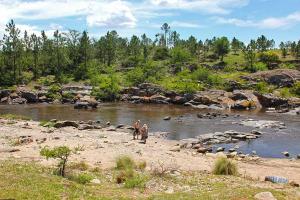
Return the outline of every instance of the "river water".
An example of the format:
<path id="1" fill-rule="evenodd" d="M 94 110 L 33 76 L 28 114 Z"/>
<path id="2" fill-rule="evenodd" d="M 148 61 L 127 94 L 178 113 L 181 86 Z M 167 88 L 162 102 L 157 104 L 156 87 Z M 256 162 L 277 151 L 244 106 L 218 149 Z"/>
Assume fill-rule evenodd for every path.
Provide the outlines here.
<path id="1" fill-rule="evenodd" d="M 90 120 L 99 120 L 103 123 L 110 121 L 112 125 L 123 124 L 131 124 L 136 120 L 140 119 L 142 123 L 147 123 L 150 128 L 150 132 L 170 132 L 169 139 L 176 140 L 195 137 L 202 134 L 232 130 L 244 132 L 253 130 L 256 128 L 239 125 L 239 122 L 244 119 L 267 120 L 271 120 L 284 122 L 287 128 L 282 130 L 271 128 L 261 130 L 265 134 L 260 138 L 255 140 L 240 142 L 237 144 L 221 144 L 227 149 L 237 145 L 240 147 L 238 151 L 245 153 L 250 153 L 255 150 L 258 155 L 263 157 L 282 158 L 281 152 L 288 151 L 293 158 L 300 153 L 300 117 L 283 114 L 261 112 L 255 111 L 224 111 L 231 116 L 227 118 L 201 119 L 197 117 L 197 113 L 207 113 L 207 110 L 201 110 L 188 107 L 173 105 L 154 105 L 115 103 L 102 104 L 97 110 L 76 110 L 70 105 L 44 105 L 40 104 L 28 105 L 0 105 L 0 114 L 18 114 L 31 117 L 34 120 L 48 120 L 52 119 L 85 121 Z M 170 121 L 164 121 L 163 118 L 167 116 L 173 117 Z M 237 113 L 241 117 L 236 117 Z"/>

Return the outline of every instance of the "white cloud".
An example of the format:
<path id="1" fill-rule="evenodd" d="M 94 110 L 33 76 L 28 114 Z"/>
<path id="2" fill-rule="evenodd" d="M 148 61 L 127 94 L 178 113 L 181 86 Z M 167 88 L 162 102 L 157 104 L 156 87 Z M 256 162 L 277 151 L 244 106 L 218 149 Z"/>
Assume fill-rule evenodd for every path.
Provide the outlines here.
<path id="1" fill-rule="evenodd" d="M 8 22 L 9 19 L 34 20 L 39 20 L 54 19 L 66 17 L 85 17 L 87 22 L 89 26 L 124 27 L 135 27 L 137 19 L 135 17 L 129 3 L 121 0 L 112 0 L 114 1 L 104 0 L 101 1 L 97 0 L 38 0 L 34 1 L 24 0 L 0 0 L 0 24 L 4 24 Z"/>
<path id="2" fill-rule="evenodd" d="M 129 4 L 123 1 L 113 1 L 104 5 L 100 3 L 94 3 L 93 7 L 90 8 L 89 11 L 87 18 L 87 22 L 89 26 L 96 26 L 115 27 L 125 27 L 134 28 L 136 25 L 137 20 L 133 14 L 132 10 L 131 10 Z"/>
<path id="3" fill-rule="evenodd" d="M 174 21 L 170 23 L 171 28 L 172 27 L 179 28 L 200 28 L 204 26 L 199 25 L 199 24 L 187 22 L 178 21 Z"/>
<path id="4" fill-rule="evenodd" d="M 284 28 L 288 28 L 298 23 L 300 23 L 300 12 L 296 12 L 291 14 L 284 17 L 277 17 L 279 18 L 271 17 L 260 20 L 245 20 L 234 18 L 227 18 L 217 17 L 213 18 L 219 23 L 224 24 L 230 24 L 241 27 L 254 27 L 264 29 L 271 29 Z"/>
<path id="5" fill-rule="evenodd" d="M 250 0 L 148 0 L 150 4 L 151 4 L 161 9 L 170 9 L 187 10 L 191 10 L 199 12 L 207 13 L 212 14 L 226 14 L 230 13 L 232 8 L 244 6 L 248 4 Z"/>

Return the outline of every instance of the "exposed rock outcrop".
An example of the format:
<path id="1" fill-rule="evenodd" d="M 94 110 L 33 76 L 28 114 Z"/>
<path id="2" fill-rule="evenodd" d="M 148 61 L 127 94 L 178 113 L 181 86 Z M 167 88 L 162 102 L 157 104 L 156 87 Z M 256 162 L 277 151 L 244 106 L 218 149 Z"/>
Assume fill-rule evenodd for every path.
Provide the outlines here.
<path id="1" fill-rule="evenodd" d="M 252 74 L 248 76 L 243 76 L 242 78 L 247 80 L 256 81 L 264 81 L 270 84 L 276 85 L 280 87 L 290 87 L 294 85 L 296 81 L 299 81 L 300 79 L 300 71 L 291 69 L 275 69 L 277 70 L 272 70 L 259 72 Z"/>

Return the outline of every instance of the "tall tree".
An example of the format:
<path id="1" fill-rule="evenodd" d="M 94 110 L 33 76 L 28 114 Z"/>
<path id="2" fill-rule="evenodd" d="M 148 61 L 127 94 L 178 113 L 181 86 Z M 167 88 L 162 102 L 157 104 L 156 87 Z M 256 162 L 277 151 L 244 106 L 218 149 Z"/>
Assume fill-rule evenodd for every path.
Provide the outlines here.
<path id="1" fill-rule="evenodd" d="M 257 45 L 255 41 L 253 40 L 251 40 L 249 44 L 243 48 L 243 50 L 244 58 L 247 64 L 247 69 L 251 71 L 251 72 L 255 72 L 254 68 L 254 64 L 256 59 L 256 55 Z"/>
<path id="2" fill-rule="evenodd" d="M 76 78 L 79 79 L 83 79 L 83 80 L 87 78 L 88 64 L 88 62 L 91 56 L 90 53 L 90 39 L 87 32 L 85 31 L 84 30 L 80 39 L 79 38 L 79 43 L 78 58 L 79 64 L 83 66 L 82 70 L 80 70 L 79 74 L 77 70 Z"/>
<path id="3" fill-rule="evenodd" d="M 243 43 L 234 37 L 231 43 L 231 48 L 235 55 L 236 54 L 237 54 L 238 51 L 241 50 L 241 49 L 243 45 Z"/>
<path id="4" fill-rule="evenodd" d="M 39 57 L 40 51 L 41 41 L 40 37 L 38 37 L 34 34 L 32 34 L 30 38 L 32 45 L 32 50 L 34 66 L 33 71 L 34 79 L 38 78 L 39 74 L 39 65 L 38 67 Z"/>
<path id="5" fill-rule="evenodd" d="M 17 83 L 17 71 L 18 69 L 17 62 L 18 64 L 21 56 L 21 51 L 20 53 L 21 47 L 20 49 L 21 44 L 20 37 L 20 31 L 16 26 L 13 20 L 11 20 L 6 26 L 6 30 L 5 28 L 6 33 L 4 35 L 3 42 L 4 40 L 3 50 L 5 57 L 6 64 L 10 67 L 13 73 L 12 79 L 15 84 Z"/>
<path id="6" fill-rule="evenodd" d="M 168 40 L 167 36 L 170 31 L 171 27 L 168 25 L 170 24 L 164 23 L 161 28 L 161 29 L 164 33 L 164 44 L 166 48 L 168 45 Z"/>
<path id="7" fill-rule="evenodd" d="M 219 57 L 221 57 L 221 61 L 223 62 L 224 56 L 229 53 L 229 49 L 230 45 L 229 40 L 228 41 L 227 37 L 220 37 L 222 38 L 217 38 L 214 43 L 214 50 L 215 54 Z"/>

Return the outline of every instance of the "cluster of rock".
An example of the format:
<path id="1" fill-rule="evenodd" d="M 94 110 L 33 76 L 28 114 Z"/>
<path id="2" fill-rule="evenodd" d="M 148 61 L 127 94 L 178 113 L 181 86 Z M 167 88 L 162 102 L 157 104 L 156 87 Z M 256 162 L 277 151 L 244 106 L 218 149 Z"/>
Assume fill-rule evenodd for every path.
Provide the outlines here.
<path id="1" fill-rule="evenodd" d="M 259 131 L 254 130 L 250 133 L 239 132 L 231 130 L 223 132 L 219 132 L 204 134 L 199 136 L 194 140 L 190 141 L 190 144 L 186 144 L 192 148 L 196 145 L 197 146 L 199 146 L 199 144 L 204 145 L 209 145 L 227 143 L 235 143 L 240 141 L 256 139 L 260 137 L 263 133 Z"/>
<path id="2" fill-rule="evenodd" d="M 272 128 L 285 129 L 286 127 L 284 123 L 279 121 L 263 120 L 245 119 L 247 120 L 243 120 L 239 123 L 240 125 L 252 127 L 260 129 L 267 128 Z"/>
<path id="3" fill-rule="evenodd" d="M 92 86 L 81 86 L 83 85 L 75 86 L 66 86 L 68 85 L 62 87 L 58 93 L 62 98 L 60 100 L 49 98 L 50 88 L 45 86 L 41 87 L 37 85 L 33 91 L 29 89 L 24 86 L 20 86 L 15 90 L 4 89 L 6 90 L 0 90 L 0 103 L 15 104 L 38 103 L 70 103 L 75 104 L 74 108 L 78 109 L 85 108 L 95 108 L 99 105 L 96 99 L 91 96 Z"/>
<path id="4" fill-rule="evenodd" d="M 298 81 L 300 81 L 300 71 L 291 69 L 276 69 L 274 70 L 264 71 L 251 74 L 251 75 L 240 77 L 248 81 L 258 82 L 263 81 L 273 85 L 275 85 L 279 87 L 291 87 Z"/>
<path id="5" fill-rule="evenodd" d="M 276 107 L 293 105 L 299 106 L 300 104 L 299 98 L 293 98 L 293 102 L 287 99 L 280 98 L 270 94 L 263 95 L 249 90 L 235 90 L 232 92 L 227 92 L 223 90 L 212 90 L 200 91 L 195 94 L 183 94 L 177 93 L 173 91 L 167 91 L 157 85 L 146 83 L 142 83 L 138 87 L 134 87 L 124 88 L 121 92 L 122 96 L 121 100 L 124 101 L 134 103 L 143 103 L 166 104 L 179 104 L 196 108 L 205 109 L 223 109 L 227 108 L 238 109 L 246 109 L 266 107 Z M 299 105 L 297 102 L 299 101 Z"/>

